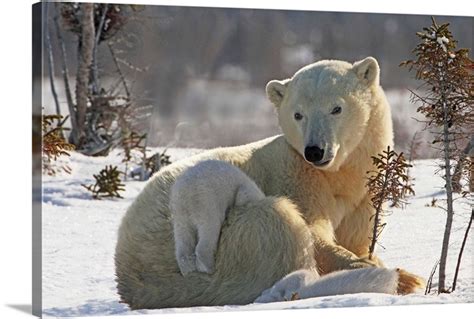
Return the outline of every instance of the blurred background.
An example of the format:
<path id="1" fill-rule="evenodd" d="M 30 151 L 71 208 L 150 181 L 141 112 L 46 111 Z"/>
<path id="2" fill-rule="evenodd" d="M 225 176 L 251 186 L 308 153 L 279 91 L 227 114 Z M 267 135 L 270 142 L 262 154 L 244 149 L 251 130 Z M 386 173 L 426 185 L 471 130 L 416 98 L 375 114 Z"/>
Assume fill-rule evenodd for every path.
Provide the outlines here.
<path id="1" fill-rule="evenodd" d="M 416 106 L 410 103 L 410 89 L 415 89 L 419 85 L 406 68 L 398 67 L 401 62 L 413 57 L 411 52 L 418 41 L 415 33 L 431 23 L 430 16 L 242 9 L 123 5 L 108 5 L 106 15 L 103 5 L 95 4 L 96 15 L 95 23 L 103 32 L 97 43 L 95 60 L 100 78 L 100 86 L 96 91 L 108 94 L 130 96 L 140 115 L 134 117 L 134 130 L 148 134 L 148 146 L 208 148 L 243 144 L 280 133 L 273 108 L 265 95 L 265 85 L 269 80 L 289 78 L 302 66 L 323 59 L 337 59 L 354 61 L 373 55 L 381 66 L 381 84 L 385 90 L 392 108 L 396 146 L 399 151 L 407 151 L 415 133 L 422 131 L 424 125 L 411 118 L 416 116 Z M 44 65 L 43 77 L 34 81 L 42 81 L 44 114 L 57 113 L 49 79 L 52 73 L 61 115 L 69 113 L 63 78 L 62 56 L 66 56 L 70 87 L 75 88 L 75 76 L 82 39 L 77 28 L 81 13 L 77 3 L 51 5 L 44 13 L 43 26 L 50 36 L 44 47 L 43 61 L 35 61 Z M 473 17 L 437 17 L 437 23 L 450 22 L 450 28 L 460 47 L 473 48 Z M 433 150 L 425 143 L 420 145 L 417 154 L 420 158 L 433 157 Z M 48 67 L 48 46 L 55 65 Z M 427 132 L 421 132 L 417 138 L 427 140 Z"/>

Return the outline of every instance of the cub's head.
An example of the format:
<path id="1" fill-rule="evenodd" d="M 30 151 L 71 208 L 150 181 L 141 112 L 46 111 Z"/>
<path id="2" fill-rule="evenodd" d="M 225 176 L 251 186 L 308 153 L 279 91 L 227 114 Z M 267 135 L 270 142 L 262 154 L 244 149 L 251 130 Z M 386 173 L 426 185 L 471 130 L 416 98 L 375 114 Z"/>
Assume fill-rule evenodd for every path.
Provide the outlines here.
<path id="1" fill-rule="evenodd" d="M 342 61 L 324 60 L 307 66 L 299 70 L 291 79 L 270 81 L 266 87 L 267 96 L 277 109 L 279 123 L 287 140 L 304 158 L 308 162 L 320 169 L 333 171 L 338 169 L 352 151 L 359 145 L 366 131 L 367 124 L 371 113 L 373 92 L 379 85 L 379 67 L 377 62 L 372 56 L 352 64 Z"/>

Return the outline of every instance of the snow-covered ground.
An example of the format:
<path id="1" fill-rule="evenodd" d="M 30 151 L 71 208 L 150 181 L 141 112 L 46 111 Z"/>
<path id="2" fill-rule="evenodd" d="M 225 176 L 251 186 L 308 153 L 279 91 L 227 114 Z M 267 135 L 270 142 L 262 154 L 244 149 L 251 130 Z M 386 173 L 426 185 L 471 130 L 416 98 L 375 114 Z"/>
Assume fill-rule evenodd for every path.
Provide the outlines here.
<path id="1" fill-rule="evenodd" d="M 73 152 L 68 162 L 73 174 L 60 174 L 54 177 L 43 176 L 43 315 L 56 317 L 119 314 L 133 314 L 206 311 L 289 309 L 411 304 L 474 302 L 474 234 L 470 234 L 464 254 L 456 291 L 448 295 L 419 295 L 397 296 L 378 294 L 354 294 L 266 304 L 252 304 L 243 306 L 203 307 L 132 311 L 124 304 L 119 303 L 115 286 L 113 257 L 118 226 L 126 209 L 146 183 L 132 180 L 127 181 L 123 199 L 93 200 L 89 192 L 80 185 L 93 183 L 92 174 L 98 173 L 106 164 L 123 165 L 118 151 L 114 151 L 108 157 L 90 158 Z M 427 278 L 439 256 L 446 214 L 440 208 L 428 207 L 434 197 L 441 203 L 444 194 L 441 188 L 443 180 L 435 174 L 435 162 L 431 160 L 417 161 L 411 171 L 415 179 L 416 196 L 409 200 L 410 204 L 404 210 L 395 209 L 387 219 L 387 226 L 382 236 L 381 243 L 385 248 L 378 247 L 378 253 L 388 267 L 400 267 Z M 455 203 L 456 214 L 453 234 L 449 253 L 448 274 L 449 285 L 452 279 L 459 249 L 471 208 L 467 198 Z M 196 153 L 198 150 L 168 149 L 172 161 Z M 434 281 L 435 287 L 437 282 L 436 275 Z"/>

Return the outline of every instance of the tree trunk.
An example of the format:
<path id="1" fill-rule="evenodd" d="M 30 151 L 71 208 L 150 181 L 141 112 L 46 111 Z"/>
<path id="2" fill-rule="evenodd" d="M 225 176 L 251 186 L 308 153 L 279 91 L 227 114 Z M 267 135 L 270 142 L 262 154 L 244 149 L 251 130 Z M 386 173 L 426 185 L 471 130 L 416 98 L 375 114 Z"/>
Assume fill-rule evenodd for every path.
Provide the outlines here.
<path id="1" fill-rule="evenodd" d="M 388 170 L 390 168 L 386 167 L 385 168 L 384 180 L 382 188 L 382 192 L 380 195 L 379 202 L 375 210 L 374 220 L 373 235 L 370 246 L 369 247 L 369 260 L 372 260 L 373 254 L 375 251 L 375 246 L 378 239 L 380 223 L 383 216 L 382 217 L 383 209 L 383 204 L 387 196 L 385 191 L 387 187 L 388 182 L 390 178 Z"/>
<path id="2" fill-rule="evenodd" d="M 383 200 L 381 198 L 379 205 L 375 208 L 374 221 L 373 232 L 370 246 L 369 247 L 369 260 L 372 260 L 373 254 L 375 250 L 375 246 L 378 239 L 379 227 L 382 211 Z M 385 189 L 386 185 L 386 180 L 384 183 L 384 188 L 382 189 Z M 384 198 L 385 195 L 382 193 L 381 197 Z"/>
<path id="3" fill-rule="evenodd" d="M 447 292 L 445 283 L 446 275 L 446 269 L 448 250 L 453 218 L 454 213 L 453 210 L 453 194 L 452 189 L 451 166 L 451 156 L 449 136 L 448 117 L 448 106 L 446 102 L 445 94 L 442 95 L 444 113 L 443 136 L 443 142 L 445 177 L 445 186 L 447 198 L 447 216 L 443 240 L 440 260 L 439 273 L 438 293 L 442 293 Z"/>
<path id="4" fill-rule="evenodd" d="M 87 107 L 89 92 L 89 80 L 95 40 L 94 13 L 93 3 L 82 3 L 81 6 L 82 17 L 81 22 L 81 33 L 78 46 L 78 66 L 76 78 L 76 115 L 77 123 L 76 132 L 72 132 L 75 144 L 80 150 L 85 142 L 85 131 Z"/>

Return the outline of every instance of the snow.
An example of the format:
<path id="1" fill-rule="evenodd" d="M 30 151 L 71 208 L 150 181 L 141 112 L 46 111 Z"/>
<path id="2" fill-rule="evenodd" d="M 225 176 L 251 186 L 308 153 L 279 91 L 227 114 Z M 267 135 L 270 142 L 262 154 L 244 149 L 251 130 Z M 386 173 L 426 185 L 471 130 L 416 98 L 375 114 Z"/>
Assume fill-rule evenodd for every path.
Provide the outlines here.
<path id="1" fill-rule="evenodd" d="M 449 39 L 448 39 L 444 36 L 442 37 L 437 37 L 437 41 L 441 46 L 443 43 L 447 43 L 445 44 L 449 43 Z"/>
<path id="2" fill-rule="evenodd" d="M 470 302 L 474 302 L 474 245 L 472 232 L 466 245 L 456 291 L 452 293 L 439 296 L 435 294 L 427 295 L 420 294 L 401 296 L 378 294 L 353 294 L 265 304 L 253 304 L 241 306 L 201 307 L 132 311 L 124 304 L 120 303 L 116 292 L 113 257 L 118 226 L 125 211 L 146 183 L 128 179 L 122 199 L 93 200 L 91 195 L 80 185 L 94 182 L 92 176 L 107 164 L 123 166 L 118 150 L 105 157 L 92 158 L 73 152 L 67 161 L 72 170 L 72 175 L 43 176 L 43 315 L 47 317 L 137 314 L 174 313 L 229 311 L 320 308 Z M 417 161 L 411 171 L 414 177 L 416 196 L 412 197 L 406 209 L 394 209 L 392 214 L 387 217 L 387 226 L 382 234 L 381 245 L 386 248 L 378 247 L 378 254 L 388 267 L 400 267 L 427 278 L 439 257 L 445 220 L 444 210 L 434 207 L 427 207 L 434 197 L 440 204 L 444 197 L 443 180 L 435 174 L 436 166 L 433 160 Z M 467 198 L 455 201 L 455 218 L 448 264 L 448 287 L 452 279 L 459 249 L 471 209 Z M 197 149 L 167 149 L 172 161 L 194 154 Z M 433 281 L 436 287 L 436 275 Z"/>
<path id="3" fill-rule="evenodd" d="M 444 36 L 442 37 L 437 37 L 436 42 L 437 40 L 437 42 L 442 48 L 444 52 L 447 52 L 447 49 L 445 44 L 449 43 L 449 40 Z"/>

